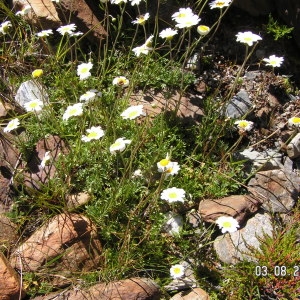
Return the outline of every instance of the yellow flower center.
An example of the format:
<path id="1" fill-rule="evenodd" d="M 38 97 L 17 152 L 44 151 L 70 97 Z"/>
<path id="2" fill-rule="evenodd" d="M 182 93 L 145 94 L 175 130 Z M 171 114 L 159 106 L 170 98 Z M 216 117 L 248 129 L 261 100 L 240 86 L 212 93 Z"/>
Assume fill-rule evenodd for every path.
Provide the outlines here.
<path id="1" fill-rule="evenodd" d="M 137 112 L 135 111 L 133 111 L 129 113 L 129 117 L 135 117 L 137 114 Z"/>
<path id="2" fill-rule="evenodd" d="M 159 163 L 161 166 L 166 167 L 170 162 L 170 160 L 168 159 L 162 159 Z"/>
<path id="3" fill-rule="evenodd" d="M 300 117 L 294 117 L 293 116 L 292 121 L 294 124 L 299 124 L 300 122 Z"/>
<path id="4" fill-rule="evenodd" d="M 239 127 L 246 128 L 248 126 L 248 122 L 246 121 L 243 121 L 239 122 L 238 126 L 239 124 Z"/>
<path id="5" fill-rule="evenodd" d="M 221 225 L 225 228 L 230 228 L 231 227 L 231 223 L 228 221 L 226 221 Z"/>
<path id="6" fill-rule="evenodd" d="M 217 3 L 216 1 L 216 6 L 222 6 L 226 3 L 225 2 L 219 1 Z"/>
<path id="7" fill-rule="evenodd" d="M 97 137 L 97 133 L 95 132 L 91 132 L 88 134 L 88 138 L 96 138 Z"/>
<path id="8" fill-rule="evenodd" d="M 179 267 L 175 267 L 174 269 L 173 267 L 173 272 L 176 274 L 180 274 L 181 273 L 181 269 Z"/>
<path id="9" fill-rule="evenodd" d="M 167 173 L 171 173 L 173 169 L 172 166 L 170 169 L 169 167 L 166 171 Z"/>
<path id="10" fill-rule="evenodd" d="M 171 199 L 177 198 L 177 196 L 176 192 L 173 192 L 169 193 L 169 198 L 173 198 Z"/>

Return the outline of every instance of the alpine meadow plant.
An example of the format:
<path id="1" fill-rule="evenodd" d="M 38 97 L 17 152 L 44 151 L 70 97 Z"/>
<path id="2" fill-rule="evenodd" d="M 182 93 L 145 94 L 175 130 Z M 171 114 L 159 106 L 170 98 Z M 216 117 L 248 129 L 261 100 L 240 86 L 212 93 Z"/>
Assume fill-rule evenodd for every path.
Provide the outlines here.
<path id="1" fill-rule="evenodd" d="M 230 156 L 241 140 L 253 133 L 255 124 L 241 116 L 239 120 L 229 120 L 220 115 L 220 103 L 211 96 L 200 99 L 204 112 L 200 122 L 185 123 L 179 115 L 183 98 L 195 81 L 197 73 L 186 68 L 188 61 L 195 53 L 203 51 L 214 35 L 232 1 L 191 1 L 174 10 L 163 20 L 150 9 L 150 2 L 145 0 L 101 0 L 97 3 L 103 11 L 102 25 L 107 32 L 96 46 L 86 39 L 89 33 L 76 31 L 79 24 L 67 22 L 57 28 L 39 28 L 27 22 L 28 7 L 15 14 L 1 3 L 0 46 L 0 63 L 5 75 L 0 85 L 13 103 L 15 97 L 11 94 L 24 82 L 30 80 L 38 86 L 41 96 L 30 99 L 22 107 L 1 120 L 1 135 L 10 137 L 19 151 L 23 166 L 15 166 L 11 182 L 17 192 L 11 215 L 18 223 L 21 241 L 27 239 L 30 234 L 48 219 L 61 212 L 77 213 L 89 217 L 94 224 L 102 244 L 101 263 L 97 269 L 70 274 L 70 282 L 82 282 L 82 288 L 100 281 L 109 281 L 147 275 L 160 283 L 167 284 L 173 279 L 185 280 L 185 267 L 180 262 L 185 259 L 195 263 L 192 270 L 197 271 L 200 265 L 215 270 L 216 260 L 210 244 L 213 235 L 238 230 L 240 225 L 232 217 L 222 216 L 216 222 L 218 226 L 208 226 L 201 221 L 197 229 L 190 224 L 188 212 L 195 211 L 202 199 L 223 197 L 240 190 L 244 179 L 243 162 L 233 162 Z M 37 143 L 53 136 L 62 138 L 66 149 L 59 154 L 46 146 L 38 156 L 37 170 L 47 174 L 38 191 L 28 191 L 22 180 L 35 153 Z M 47 292 L 57 289 L 50 284 L 54 272 L 50 263 L 40 272 L 22 272 L 23 278 L 29 297 L 43 294 L 43 283 Z M 256 44 L 263 38 L 249 31 L 236 34 L 236 42 L 246 48 L 246 57 L 237 75 L 236 84 Z M 82 193 L 89 194 L 89 201 L 83 205 L 71 208 L 68 204 L 69 197 Z M 268 66 L 279 67 L 284 59 L 273 55 L 262 60 Z M 300 118 L 296 115 L 287 122 L 292 129 L 299 130 Z M 220 270 L 216 270 L 215 286 L 220 286 L 226 279 Z M 237 130 L 240 135 L 233 148 L 224 137 L 233 134 L 238 137 Z M 212 285 L 204 275 L 200 283 L 211 289 Z M 162 103 L 148 95 L 163 95 Z M 211 12 L 211 20 L 206 19 L 204 10 Z M 179 95 L 177 102 L 172 104 L 172 95 Z M 61 6 L 60 0 L 52 0 L 55 6 Z M 53 165 L 56 171 L 54 175 L 49 170 Z M 208 94 L 219 95 L 218 89 Z M 54 257 L 53 264 L 62 258 Z M 64 20 L 71 20 L 71 16 L 66 15 Z M 234 93 L 235 84 L 228 93 Z M 165 292 L 166 300 L 171 295 Z M 158 1 L 161 7 L 165 1 Z"/>

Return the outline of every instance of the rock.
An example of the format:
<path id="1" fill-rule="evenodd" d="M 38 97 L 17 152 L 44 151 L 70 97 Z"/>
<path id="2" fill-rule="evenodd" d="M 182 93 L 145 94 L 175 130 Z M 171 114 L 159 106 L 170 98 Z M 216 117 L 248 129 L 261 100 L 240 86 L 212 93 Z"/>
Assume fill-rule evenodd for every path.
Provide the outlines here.
<path id="1" fill-rule="evenodd" d="M 175 110 L 178 105 L 179 105 L 177 116 L 181 118 L 187 122 L 199 122 L 204 114 L 200 107 L 201 99 L 191 94 L 186 94 L 182 96 L 176 91 L 166 97 L 162 92 L 151 91 L 151 90 L 144 94 L 141 90 L 137 93 L 130 96 L 130 105 L 144 105 L 144 110 L 151 118 L 163 112 L 171 112 Z"/>
<path id="2" fill-rule="evenodd" d="M 25 104 L 33 100 L 33 99 L 37 99 L 42 100 L 44 104 L 48 103 L 49 99 L 49 97 L 46 91 L 46 90 L 47 89 L 38 82 L 33 80 L 30 80 L 23 82 L 18 89 L 16 94 L 15 99 L 18 104 L 24 108 L 25 108 Z"/>
<path id="3" fill-rule="evenodd" d="M 8 103 L 7 103 L 0 101 L 0 118 L 6 117 L 8 114 L 9 111 L 10 113 L 13 109 L 12 105 L 11 105 Z"/>
<path id="4" fill-rule="evenodd" d="M 52 28 L 53 27 L 57 27 L 61 25 L 59 18 L 54 5 L 52 1 L 50 0 L 42 0 L 44 1 L 36 0 L 13 0 L 13 4 L 17 11 L 21 10 L 21 9 L 27 5 L 30 5 L 32 9 L 31 11 L 26 18 L 29 18 L 35 24 L 40 26 L 42 24 L 44 29 Z"/>
<path id="5" fill-rule="evenodd" d="M 173 213 L 174 212 L 169 212 L 165 214 L 166 221 L 163 225 L 163 226 L 162 230 L 170 235 L 174 235 L 179 234 L 182 229 L 183 225 L 183 219 L 181 215 Z"/>
<path id="6" fill-rule="evenodd" d="M 84 192 L 79 193 L 74 195 L 68 195 L 66 201 L 67 199 L 67 207 L 73 209 L 81 206 L 87 203 L 88 203 L 91 198 L 91 197 L 88 193 Z"/>
<path id="7" fill-rule="evenodd" d="M 194 288 L 194 289 L 187 291 L 181 292 L 174 295 L 170 300 L 209 300 L 210 298 L 209 296 L 203 289 L 199 288 Z"/>
<path id="8" fill-rule="evenodd" d="M 195 279 L 194 273 L 192 269 L 190 264 L 186 261 L 183 261 L 179 263 L 184 267 L 184 277 L 178 279 L 174 279 L 168 284 L 164 286 L 164 289 L 168 291 L 177 291 L 189 289 L 198 287 L 199 285 L 196 278 Z"/>
<path id="9" fill-rule="evenodd" d="M 107 300 L 111 299 L 118 300 L 159 300 L 161 294 L 158 285 L 153 281 L 147 278 L 132 278 L 128 279 L 106 283 L 101 283 L 97 284 L 86 290 L 74 289 L 66 291 L 60 292 L 52 293 L 46 296 L 40 296 L 33 299 L 34 300 L 48 300 L 52 299 L 61 300 Z"/>
<path id="10" fill-rule="evenodd" d="M 104 28 L 101 23 L 98 19 L 96 15 L 99 10 L 99 6 L 95 5 L 94 1 L 82 0 L 60 0 L 59 5 L 56 5 L 57 12 L 61 20 L 65 20 L 65 16 L 68 16 L 70 23 L 75 23 L 80 31 L 84 33 L 88 33 L 87 36 L 92 42 L 96 42 L 104 38 L 108 34 Z"/>
<path id="11" fill-rule="evenodd" d="M 86 33 L 90 41 L 97 42 L 108 34 L 97 17 L 100 12 L 99 7 L 93 1 L 83 0 L 79 0 L 75 1 L 71 0 L 60 0 L 58 4 L 50 0 L 13 0 L 13 5 L 19 10 L 26 5 L 30 4 L 32 11 L 26 16 L 32 23 L 43 28 L 40 29 L 47 29 L 51 28 L 56 29 L 63 24 L 70 23 L 75 23 L 79 31 Z"/>
<path id="12" fill-rule="evenodd" d="M 287 155 L 292 159 L 300 157 L 300 133 L 298 133 L 290 142 L 287 146 L 286 149 Z"/>
<path id="13" fill-rule="evenodd" d="M 101 260 L 101 255 L 102 249 L 101 244 L 97 236 L 97 232 L 96 228 L 90 220 L 84 216 L 76 214 L 67 214 L 63 213 L 54 217 L 36 231 L 24 242 L 15 250 L 10 259 L 10 261 L 13 267 L 25 271 L 38 271 L 42 266 L 52 267 L 52 272 L 60 273 L 66 276 L 71 272 L 81 271 L 81 272 L 90 270 L 94 268 L 99 268 L 99 264 Z"/>
<path id="14" fill-rule="evenodd" d="M 263 202 L 262 207 L 266 210 L 272 212 L 282 212 L 286 213 L 290 211 L 293 207 L 298 198 L 300 186 L 300 177 L 295 174 L 291 172 L 289 173 L 282 170 L 272 170 L 270 171 L 265 171 L 257 172 L 254 178 L 251 179 L 248 184 L 248 190 L 258 199 Z"/>
<path id="15" fill-rule="evenodd" d="M 17 225 L 12 222 L 6 215 L 2 214 L 0 214 L 0 244 L 3 252 L 8 250 L 16 243 L 18 239 L 17 230 Z"/>
<path id="16" fill-rule="evenodd" d="M 282 161 L 281 163 L 282 158 L 282 154 L 277 151 L 272 149 L 268 149 L 260 152 L 255 150 L 252 148 L 249 148 L 245 149 L 241 152 L 237 153 L 236 157 L 240 160 L 248 159 L 254 169 L 259 169 L 260 171 L 264 171 L 283 168 Z M 252 172 L 253 171 L 251 167 L 247 168 L 246 168 L 248 172 Z"/>
<path id="17" fill-rule="evenodd" d="M 18 275 L 15 271 L 11 266 L 6 258 L 3 254 L 4 253 L 0 252 L 0 299 L 3 300 L 16 300 L 24 298 L 25 294 L 25 293 L 21 288 L 21 281 Z"/>
<path id="18" fill-rule="evenodd" d="M 214 243 L 214 248 L 220 260 L 225 263 L 232 264 L 238 263 L 240 259 L 241 260 L 252 261 L 256 261 L 255 257 L 251 253 L 251 248 L 259 249 L 260 243 L 259 239 L 263 238 L 264 234 L 271 236 L 273 231 L 271 217 L 266 213 L 260 211 L 247 221 L 246 225 L 238 231 L 232 233 L 228 233 L 224 235 L 217 237 Z"/>
<path id="19" fill-rule="evenodd" d="M 240 118 L 251 111 L 253 105 L 249 97 L 247 92 L 244 90 L 240 90 L 230 101 L 224 109 L 225 111 L 225 116 L 228 118 L 236 119 Z"/>
<path id="20" fill-rule="evenodd" d="M 244 221 L 247 216 L 251 215 L 256 212 L 259 208 L 261 204 L 258 200 L 253 197 L 249 195 L 234 195 L 226 197 L 219 199 L 209 199 L 200 201 L 199 208 L 199 212 L 203 220 L 207 222 L 215 222 L 216 219 L 221 216 L 224 215 L 232 216 L 234 218 L 240 223 Z"/>
<path id="21" fill-rule="evenodd" d="M 39 190 L 40 186 L 45 184 L 51 179 L 55 178 L 56 170 L 55 163 L 61 154 L 67 154 L 68 152 L 65 143 L 59 136 L 54 135 L 50 135 L 45 138 L 37 142 L 35 151 L 29 159 L 26 165 L 26 169 L 28 169 L 28 171 L 23 172 L 21 177 L 15 180 L 25 184 L 27 192 L 31 193 L 35 190 Z M 49 160 L 44 167 L 41 166 L 41 162 L 45 156 L 46 152 L 49 152 L 50 159 Z"/>

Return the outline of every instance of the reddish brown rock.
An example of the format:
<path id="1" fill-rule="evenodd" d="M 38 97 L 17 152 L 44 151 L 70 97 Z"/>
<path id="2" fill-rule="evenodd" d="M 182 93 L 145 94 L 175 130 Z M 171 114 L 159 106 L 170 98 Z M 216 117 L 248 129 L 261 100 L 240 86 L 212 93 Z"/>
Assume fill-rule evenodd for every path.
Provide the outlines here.
<path id="1" fill-rule="evenodd" d="M 63 213 L 52 218 L 40 228 L 22 244 L 18 247 L 12 255 L 10 261 L 13 267 L 27 271 L 35 271 L 43 266 L 52 267 L 52 271 L 60 272 L 66 275 L 73 271 L 87 271 L 93 268 L 98 268 L 101 260 L 101 253 L 102 249 L 101 244 L 97 236 L 96 228 L 89 219 L 84 216 L 76 214 L 65 214 Z"/>
<path id="2" fill-rule="evenodd" d="M 53 3 L 51 0 L 13 0 L 13 3 L 17 11 L 20 10 L 27 5 L 30 5 L 32 9 L 30 13 L 25 17 L 27 17 L 35 23 L 40 26 L 42 25 L 44 29 L 47 29 L 53 27 L 57 27 L 61 25 L 61 23 Z"/>
<path id="3" fill-rule="evenodd" d="M 214 222 L 219 217 L 223 215 L 233 216 L 238 222 L 243 222 L 246 217 L 256 212 L 259 208 L 261 204 L 258 200 L 253 197 L 249 195 L 233 195 L 219 199 L 214 199 L 202 200 L 199 205 L 199 212 L 204 221 L 209 222 Z"/>
<path id="4" fill-rule="evenodd" d="M 266 210 L 272 212 L 281 212 L 286 213 L 290 211 L 294 206 L 299 195 L 300 185 L 300 178 L 297 174 L 290 172 L 285 172 L 282 170 L 270 170 L 268 171 L 263 171 L 255 173 L 255 177 L 250 180 L 248 184 L 248 190 L 258 199 L 263 202 L 262 207 Z"/>
<path id="5" fill-rule="evenodd" d="M 21 291 L 20 279 L 18 275 L 15 271 L 10 265 L 5 256 L 0 251 L 0 300 L 16 300 L 24 298 L 25 294 L 24 291 Z"/>
<path id="6" fill-rule="evenodd" d="M 156 283 L 149 279 L 145 278 L 133 278 L 113 282 L 105 283 L 100 283 L 93 286 L 87 290 L 72 290 L 66 291 L 62 293 L 53 293 L 50 295 L 37 297 L 32 300 L 48 300 L 52 299 L 63 300 L 108 300 L 112 299 L 117 300 L 157 300 L 161 299 L 159 287 Z"/>
<path id="7" fill-rule="evenodd" d="M 210 298 L 209 296 L 203 289 L 199 288 L 195 288 L 191 291 L 186 291 L 178 293 L 171 298 L 170 300 L 209 300 Z"/>
<path id="8" fill-rule="evenodd" d="M 100 8 L 94 4 L 91 9 L 86 1 L 82 0 L 60 0 L 59 5 L 55 5 L 59 16 L 64 23 L 66 18 L 70 19 L 70 23 L 75 23 L 77 26 L 79 31 L 85 33 L 89 32 L 87 36 L 92 41 L 96 42 L 105 37 L 108 34 L 98 19 L 96 15 L 96 11 Z"/>
<path id="9" fill-rule="evenodd" d="M 163 112 L 172 112 L 177 110 L 177 116 L 187 121 L 199 122 L 201 118 L 204 114 L 200 107 L 201 99 L 193 95 L 189 94 L 181 95 L 175 91 L 171 94 L 165 96 L 162 92 L 158 92 L 149 90 L 144 95 L 141 91 L 136 94 L 131 95 L 130 100 L 130 105 L 143 105 L 145 111 L 148 115 L 152 117 L 157 115 Z"/>
<path id="10" fill-rule="evenodd" d="M 36 146 L 35 151 L 27 163 L 24 167 L 27 171 L 23 172 L 22 175 L 18 181 L 20 183 L 24 183 L 27 189 L 27 192 L 31 192 L 33 190 L 39 190 L 40 186 L 48 182 L 48 180 L 55 177 L 56 171 L 55 163 L 61 154 L 67 154 L 68 152 L 67 148 L 63 140 L 58 136 L 51 135 L 46 138 L 39 141 Z M 41 163 L 47 151 L 49 151 L 50 159 L 43 169 L 41 166 Z"/>

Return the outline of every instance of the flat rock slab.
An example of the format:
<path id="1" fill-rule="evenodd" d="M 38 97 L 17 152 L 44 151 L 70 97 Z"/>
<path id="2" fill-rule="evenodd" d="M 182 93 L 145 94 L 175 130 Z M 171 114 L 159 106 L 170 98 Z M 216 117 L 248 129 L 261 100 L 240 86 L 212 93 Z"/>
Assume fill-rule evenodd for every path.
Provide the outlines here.
<path id="1" fill-rule="evenodd" d="M 271 218 L 267 213 L 260 212 L 255 214 L 255 216 L 249 219 L 244 227 L 237 231 L 232 233 L 228 233 L 224 235 L 217 237 L 214 243 L 214 248 L 220 260 L 225 263 L 232 264 L 238 263 L 241 260 L 252 261 L 256 261 L 252 254 L 249 247 L 253 247 L 259 250 L 260 243 L 258 238 L 263 238 L 264 234 L 271 236 L 273 235 L 273 230 Z"/>
<path id="2" fill-rule="evenodd" d="M 263 171 L 255 173 L 255 177 L 250 180 L 248 184 L 248 190 L 258 199 L 263 202 L 262 207 L 266 210 L 272 212 L 277 212 L 286 213 L 290 211 L 294 206 L 297 200 L 299 195 L 300 185 L 300 178 L 297 174 L 290 172 L 285 172 L 282 170 L 272 170 L 268 171 Z"/>
<path id="3" fill-rule="evenodd" d="M 54 217 L 36 231 L 22 244 L 15 250 L 10 259 L 11 264 L 15 268 L 26 271 L 36 271 L 43 267 L 51 267 L 52 272 L 60 272 L 67 275 L 71 272 L 80 271 L 87 271 L 94 268 L 98 268 L 101 258 L 102 247 L 97 235 L 96 227 L 93 224 L 87 217 L 76 214 L 67 214 L 63 213 Z"/>
<path id="4" fill-rule="evenodd" d="M 202 219 L 207 222 L 214 222 L 219 217 L 225 215 L 234 217 L 239 223 L 243 222 L 246 217 L 256 212 L 260 208 L 261 203 L 253 197 L 249 195 L 234 195 L 226 197 L 219 199 L 212 199 L 204 200 L 200 201 L 199 208 L 199 212 Z"/>
<path id="5" fill-rule="evenodd" d="M 158 285 L 153 281 L 149 279 L 145 278 L 131 278 L 123 280 L 106 283 L 100 283 L 93 286 L 87 290 L 75 290 L 65 291 L 58 293 L 52 293 L 48 295 L 44 296 L 40 296 L 33 299 L 34 300 L 48 300 L 52 299 L 61 300 L 83 300 L 81 299 L 90 300 L 111 300 L 109 299 L 118 300 L 159 300 L 161 294 Z"/>
<path id="6" fill-rule="evenodd" d="M 200 107 L 201 103 L 201 99 L 194 96 L 190 94 L 181 95 L 175 91 L 168 95 L 164 95 L 163 92 L 158 92 L 149 90 L 145 94 L 141 91 L 137 93 L 130 96 L 130 105 L 143 105 L 146 113 L 151 117 L 153 117 L 161 113 L 166 112 L 174 112 L 178 107 L 177 116 L 181 118 L 187 122 L 199 122 L 204 114 Z"/>

